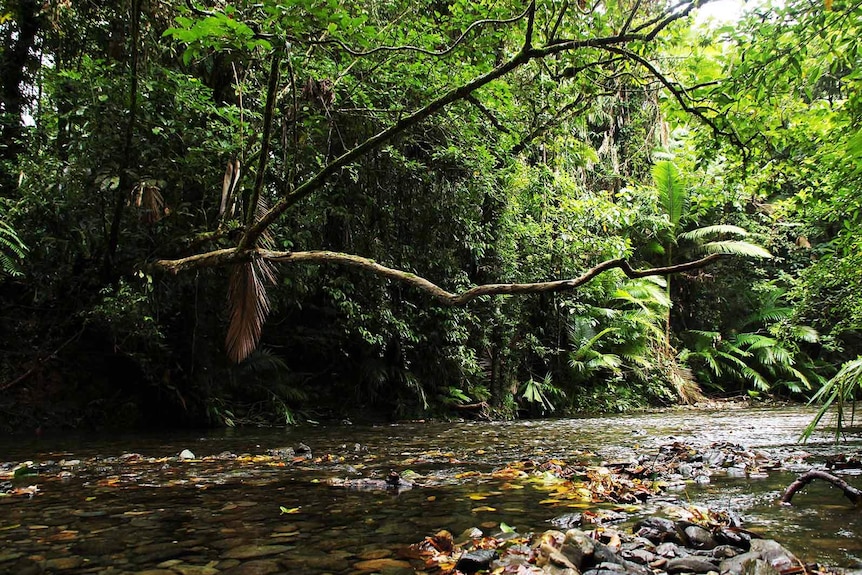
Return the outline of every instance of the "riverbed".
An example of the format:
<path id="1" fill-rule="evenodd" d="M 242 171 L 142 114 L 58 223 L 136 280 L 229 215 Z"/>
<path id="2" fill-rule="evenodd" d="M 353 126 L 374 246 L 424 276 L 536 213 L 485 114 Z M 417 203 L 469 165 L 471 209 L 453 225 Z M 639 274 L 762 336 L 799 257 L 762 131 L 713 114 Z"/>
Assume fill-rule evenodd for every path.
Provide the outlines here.
<path id="1" fill-rule="evenodd" d="M 0 573 L 139 573 L 192 575 L 291 572 L 313 575 L 359 573 L 369 566 L 397 565 L 398 550 L 446 528 L 455 535 L 473 527 L 490 534 L 504 525 L 521 533 L 545 531 L 551 519 L 566 513 L 617 508 L 633 522 L 644 513 L 658 513 L 668 502 L 727 510 L 741 516 L 747 529 L 777 540 L 806 561 L 853 568 L 862 568 L 862 516 L 833 486 L 815 483 L 796 495 L 790 508 L 776 503 L 785 487 L 802 471 L 821 466 L 828 455 L 862 452 L 859 434 L 836 446 L 828 432 L 819 432 L 804 446 L 796 441 L 814 412 L 804 408 L 755 409 L 726 406 L 715 410 L 672 410 L 646 414 L 507 422 L 410 422 L 382 425 L 306 425 L 284 429 L 231 429 L 193 433 L 91 436 L 47 433 L 43 437 L 0 441 L 0 471 L 30 466 L 13 480 L 18 494 L 0 498 Z M 642 459 L 675 441 L 700 449 L 720 441 L 763 452 L 784 463 L 780 469 L 731 475 L 715 472 L 708 483 L 679 484 L 642 507 L 549 500 L 540 483 L 516 483 L 491 472 L 518 461 L 581 461 L 597 465 Z M 391 471 L 419 479 L 411 489 L 348 489 L 369 479 L 382 482 Z M 847 470 L 841 477 L 862 488 L 862 477 Z"/>

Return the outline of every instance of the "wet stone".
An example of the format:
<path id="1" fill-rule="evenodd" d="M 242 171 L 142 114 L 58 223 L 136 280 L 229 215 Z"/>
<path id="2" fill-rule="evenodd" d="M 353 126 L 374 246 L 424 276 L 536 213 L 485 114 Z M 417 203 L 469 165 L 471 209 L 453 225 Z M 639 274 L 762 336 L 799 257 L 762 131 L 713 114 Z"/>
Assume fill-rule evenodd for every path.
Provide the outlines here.
<path id="1" fill-rule="evenodd" d="M 658 555 L 670 559 L 685 556 L 689 554 L 675 543 L 668 542 L 660 544 L 656 547 L 655 552 Z"/>
<path id="2" fill-rule="evenodd" d="M 220 571 L 214 567 L 202 565 L 196 565 L 180 564 L 172 566 L 173 570 L 181 575 L 216 575 L 220 573 Z"/>
<path id="3" fill-rule="evenodd" d="M 361 561 L 353 564 L 353 569 L 364 573 L 381 572 L 387 572 L 396 573 L 402 571 L 413 574 L 413 569 L 409 562 L 390 558 L 381 558 Z"/>
<path id="4" fill-rule="evenodd" d="M 760 560 L 760 554 L 755 551 L 749 551 L 749 552 L 727 559 L 721 562 L 721 572 L 730 575 L 740 575 L 748 564 Z"/>
<path id="5" fill-rule="evenodd" d="M 744 532 L 725 527 L 722 527 L 715 531 L 715 539 L 720 544 L 730 545 L 742 549 L 746 551 L 750 549 L 751 545 L 751 536 Z"/>
<path id="6" fill-rule="evenodd" d="M 655 554 L 645 549 L 632 549 L 634 550 L 625 551 L 620 555 L 629 560 L 644 565 L 650 565 L 658 558 Z"/>
<path id="7" fill-rule="evenodd" d="M 760 557 L 768 563 L 774 568 L 779 571 L 787 570 L 795 566 L 800 564 L 800 561 L 789 551 L 774 540 L 759 540 L 752 540 L 750 548 L 752 552 L 759 553 Z"/>
<path id="8" fill-rule="evenodd" d="M 358 557 L 362 560 L 369 560 L 386 558 L 392 556 L 392 551 L 387 549 L 373 549 L 361 553 Z"/>
<path id="9" fill-rule="evenodd" d="M 456 570 L 469 574 L 475 573 L 480 570 L 488 569 L 491 563 L 498 555 L 496 551 L 488 549 L 478 549 L 466 553 L 461 556 L 455 566 Z"/>
<path id="10" fill-rule="evenodd" d="M 50 571 L 62 571 L 75 569 L 82 565 L 85 560 L 79 556 L 70 556 L 68 557 L 63 557 L 51 559 L 46 562 L 46 568 Z"/>
<path id="11" fill-rule="evenodd" d="M 742 572 L 742 575 L 779 575 L 780 572 L 777 570 L 766 561 L 761 559 L 755 559 L 744 564 Z"/>
<path id="12" fill-rule="evenodd" d="M 186 552 L 184 548 L 175 542 L 169 542 L 165 543 L 155 543 L 137 547 L 130 555 L 133 562 L 140 564 L 149 563 L 156 563 L 179 556 Z"/>
<path id="13" fill-rule="evenodd" d="M 570 560 L 573 565 L 579 568 L 582 566 L 585 557 L 591 556 L 594 552 L 595 546 L 593 540 L 585 533 L 579 530 L 573 529 L 566 533 L 564 542 L 561 548 L 561 552 Z"/>
<path id="14" fill-rule="evenodd" d="M 282 553 L 290 549 L 290 547 L 282 545 L 244 545 L 232 548 L 222 553 L 222 558 L 248 559 L 267 556 Z"/>
<path id="15" fill-rule="evenodd" d="M 690 546 L 696 549 L 712 549 L 716 547 L 717 543 L 708 530 L 696 525 L 689 525 L 683 530 L 689 542 Z"/>
<path id="16" fill-rule="evenodd" d="M 279 573 L 283 572 L 277 561 L 263 559 L 265 560 L 254 560 L 245 562 L 222 572 L 222 575 L 269 575 L 275 573 Z"/>
<path id="17" fill-rule="evenodd" d="M 710 554 L 713 558 L 721 560 L 730 558 L 738 555 L 745 552 L 739 548 L 733 546 L 727 545 L 720 545 L 712 549 Z"/>
<path id="18" fill-rule="evenodd" d="M 308 555 L 293 555 L 289 558 L 280 560 L 281 565 L 287 569 L 298 573 L 308 571 L 329 571 L 336 572 L 346 570 L 349 566 L 348 560 L 341 556 L 326 554 L 310 554 Z"/>
<path id="19" fill-rule="evenodd" d="M 719 567 L 713 563 L 700 558 L 690 556 L 672 559 L 666 564 L 665 569 L 669 574 L 682 573 L 707 573 L 711 571 L 719 571 Z"/>

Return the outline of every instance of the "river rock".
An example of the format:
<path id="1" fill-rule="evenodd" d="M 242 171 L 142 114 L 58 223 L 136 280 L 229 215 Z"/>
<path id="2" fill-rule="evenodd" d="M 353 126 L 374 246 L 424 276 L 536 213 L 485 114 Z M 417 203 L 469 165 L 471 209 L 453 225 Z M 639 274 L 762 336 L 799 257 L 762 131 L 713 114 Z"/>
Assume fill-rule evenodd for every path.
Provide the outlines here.
<path id="1" fill-rule="evenodd" d="M 657 555 L 643 548 L 637 548 L 629 550 L 624 550 L 621 554 L 624 558 L 642 565 L 650 565 L 655 562 L 658 557 Z"/>
<path id="2" fill-rule="evenodd" d="M 731 546 L 739 548 L 745 551 L 750 550 L 752 538 L 748 533 L 730 528 L 726 527 L 721 527 L 714 532 L 714 537 L 719 544 L 731 545 Z"/>
<path id="3" fill-rule="evenodd" d="M 647 517 L 637 522 L 634 527 L 634 531 L 637 536 L 644 537 L 657 544 L 667 541 L 680 544 L 684 543 L 681 539 L 675 523 L 668 519 L 660 517 Z"/>
<path id="4" fill-rule="evenodd" d="M 719 571 L 718 565 L 704 559 L 692 556 L 671 559 L 665 566 L 665 570 L 670 574 L 681 573 L 707 573 L 711 571 Z"/>
<path id="5" fill-rule="evenodd" d="M 777 571 L 783 571 L 801 564 L 799 560 L 789 551 L 774 540 L 759 539 L 751 541 L 750 550 L 759 554 L 761 559 L 767 562 Z"/>
<path id="6" fill-rule="evenodd" d="M 183 449 L 179 454 L 179 459 L 184 460 L 189 460 L 196 459 L 194 453 L 187 449 Z"/>
<path id="7" fill-rule="evenodd" d="M 585 558 L 593 555 L 595 548 L 594 541 L 584 532 L 576 529 L 572 529 L 566 532 L 565 539 L 561 548 L 561 552 L 576 568 L 581 569 Z"/>
<path id="8" fill-rule="evenodd" d="M 475 573 L 480 570 L 487 570 L 493 560 L 497 558 L 498 554 L 495 550 L 487 549 L 477 549 L 466 553 L 461 556 L 455 565 L 455 569 L 469 575 Z"/>
<path id="9" fill-rule="evenodd" d="M 713 558 L 721 561 L 722 560 L 734 557 L 742 553 L 743 551 L 742 549 L 729 545 L 719 545 L 711 550 L 710 555 Z"/>
<path id="10" fill-rule="evenodd" d="M 682 529 L 688 541 L 689 546 L 695 549 L 714 549 L 718 544 L 709 531 L 697 525 L 689 525 Z"/>
<path id="11" fill-rule="evenodd" d="M 221 558 L 247 559 L 267 556 L 282 553 L 291 548 L 284 545 L 253 545 L 244 545 L 232 548 L 222 553 Z"/>
<path id="12" fill-rule="evenodd" d="M 549 522 L 555 527 L 562 529 L 569 529 L 581 526 L 582 522 L 582 513 L 567 513 L 551 519 Z"/>
<path id="13" fill-rule="evenodd" d="M 170 566 L 173 570 L 181 575 L 218 575 L 221 571 L 213 567 L 201 565 L 196 565 L 180 564 Z"/>
<path id="14" fill-rule="evenodd" d="M 223 575 L 268 575 L 283 572 L 277 561 L 269 559 L 254 560 L 241 563 L 220 573 Z"/>
<path id="15" fill-rule="evenodd" d="M 47 560 L 46 567 L 50 572 L 70 570 L 78 568 L 83 562 L 83 558 L 79 556 L 70 556 L 66 557 L 60 557 Z"/>
<path id="16" fill-rule="evenodd" d="M 335 554 L 310 552 L 305 555 L 294 554 L 296 550 L 291 553 L 291 558 L 281 559 L 281 565 L 291 573 L 322 572 L 339 572 L 346 571 L 350 565 L 348 561 L 345 557 Z"/>
<path id="17" fill-rule="evenodd" d="M 760 559 L 760 555 L 758 552 L 750 551 L 751 552 L 746 552 L 720 562 L 720 570 L 722 574 L 731 575 L 741 575 L 746 564 L 753 561 Z"/>
<path id="18" fill-rule="evenodd" d="M 690 554 L 674 542 L 667 542 L 659 544 L 654 551 L 658 555 L 670 559 L 678 557 L 683 557 Z"/>
<path id="19" fill-rule="evenodd" d="M 408 572 L 412 575 L 413 571 L 412 567 L 409 562 L 401 560 L 386 557 L 382 558 L 365 560 L 360 561 L 353 564 L 353 570 L 365 573 L 380 572 L 384 571 L 396 573 L 400 571 Z"/>

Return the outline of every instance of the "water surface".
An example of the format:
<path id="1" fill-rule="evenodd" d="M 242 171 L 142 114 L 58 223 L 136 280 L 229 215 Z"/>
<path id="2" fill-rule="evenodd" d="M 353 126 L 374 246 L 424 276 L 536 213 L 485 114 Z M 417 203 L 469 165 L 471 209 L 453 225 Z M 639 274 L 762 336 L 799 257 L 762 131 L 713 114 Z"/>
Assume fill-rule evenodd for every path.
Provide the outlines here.
<path id="1" fill-rule="evenodd" d="M 0 497 L 0 573 L 13 573 L 28 561 L 67 573 L 133 573 L 161 567 L 197 567 L 197 573 L 240 572 L 251 561 L 275 563 L 312 575 L 350 572 L 361 559 L 396 555 L 397 549 L 446 528 L 454 534 L 475 526 L 492 533 L 503 522 L 521 532 L 546 530 L 552 517 L 583 508 L 547 503 L 547 493 L 529 484 L 519 489 L 483 474 L 513 461 L 558 459 L 582 462 L 617 462 L 657 453 L 659 446 L 679 440 L 701 448 L 721 440 L 764 451 L 789 463 L 785 469 L 760 477 L 714 477 L 708 486 L 688 486 L 668 495 L 682 502 L 735 511 L 743 517 L 746 527 L 782 542 L 804 560 L 848 567 L 862 567 L 862 517 L 834 487 L 816 482 L 795 496 L 793 507 L 778 506 L 777 498 L 798 473 L 821 463 L 827 454 L 860 452 L 861 440 L 835 446 L 824 432 L 804 446 L 796 441 L 813 412 L 800 408 L 778 409 L 727 409 L 711 412 L 682 410 L 622 416 L 515 422 L 404 423 L 375 426 L 307 426 L 282 430 L 222 430 L 214 432 L 116 436 L 51 436 L 30 440 L 0 442 L 0 469 L 28 460 L 46 471 L 22 481 L 39 486 L 35 497 Z M 423 486 L 400 492 L 347 490 L 327 483 L 334 478 L 383 478 L 390 470 L 415 472 L 428 478 Z M 280 466 L 265 457 L 268 449 L 309 445 L 315 459 Z M 200 458 L 229 452 L 241 458 L 177 461 L 175 456 L 186 448 Z M 848 482 L 862 487 L 862 477 L 848 476 Z M 648 505 L 645 512 L 655 512 L 662 502 Z M 626 508 L 634 522 L 638 511 Z"/>

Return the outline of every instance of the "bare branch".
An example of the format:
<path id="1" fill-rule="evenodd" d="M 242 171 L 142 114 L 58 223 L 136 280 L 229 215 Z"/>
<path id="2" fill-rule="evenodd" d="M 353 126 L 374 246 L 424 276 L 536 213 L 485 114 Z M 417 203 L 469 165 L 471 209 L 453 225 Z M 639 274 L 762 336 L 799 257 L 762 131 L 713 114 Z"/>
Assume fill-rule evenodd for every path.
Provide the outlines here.
<path id="1" fill-rule="evenodd" d="M 283 252 L 258 249 L 244 251 L 229 249 L 177 260 L 162 260 L 154 263 L 153 268 L 174 272 L 193 267 L 214 267 L 232 263 L 246 262 L 260 259 L 279 263 L 337 264 L 361 269 L 378 276 L 409 285 L 426 293 L 443 305 L 450 306 L 463 306 L 475 299 L 483 296 L 529 294 L 570 291 L 590 281 L 601 273 L 618 268 L 629 278 L 639 278 L 651 276 L 675 274 L 707 266 L 721 258 L 723 254 L 712 254 L 701 259 L 676 265 L 639 270 L 633 269 L 626 259 L 614 259 L 603 262 L 587 270 L 576 278 L 571 279 L 530 283 L 487 284 L 474 287 L 460 293 L 449 292 L 427 279 L 412 273 L 382 265 L 371 259 L 355 255 L 329 251 Z"/>

